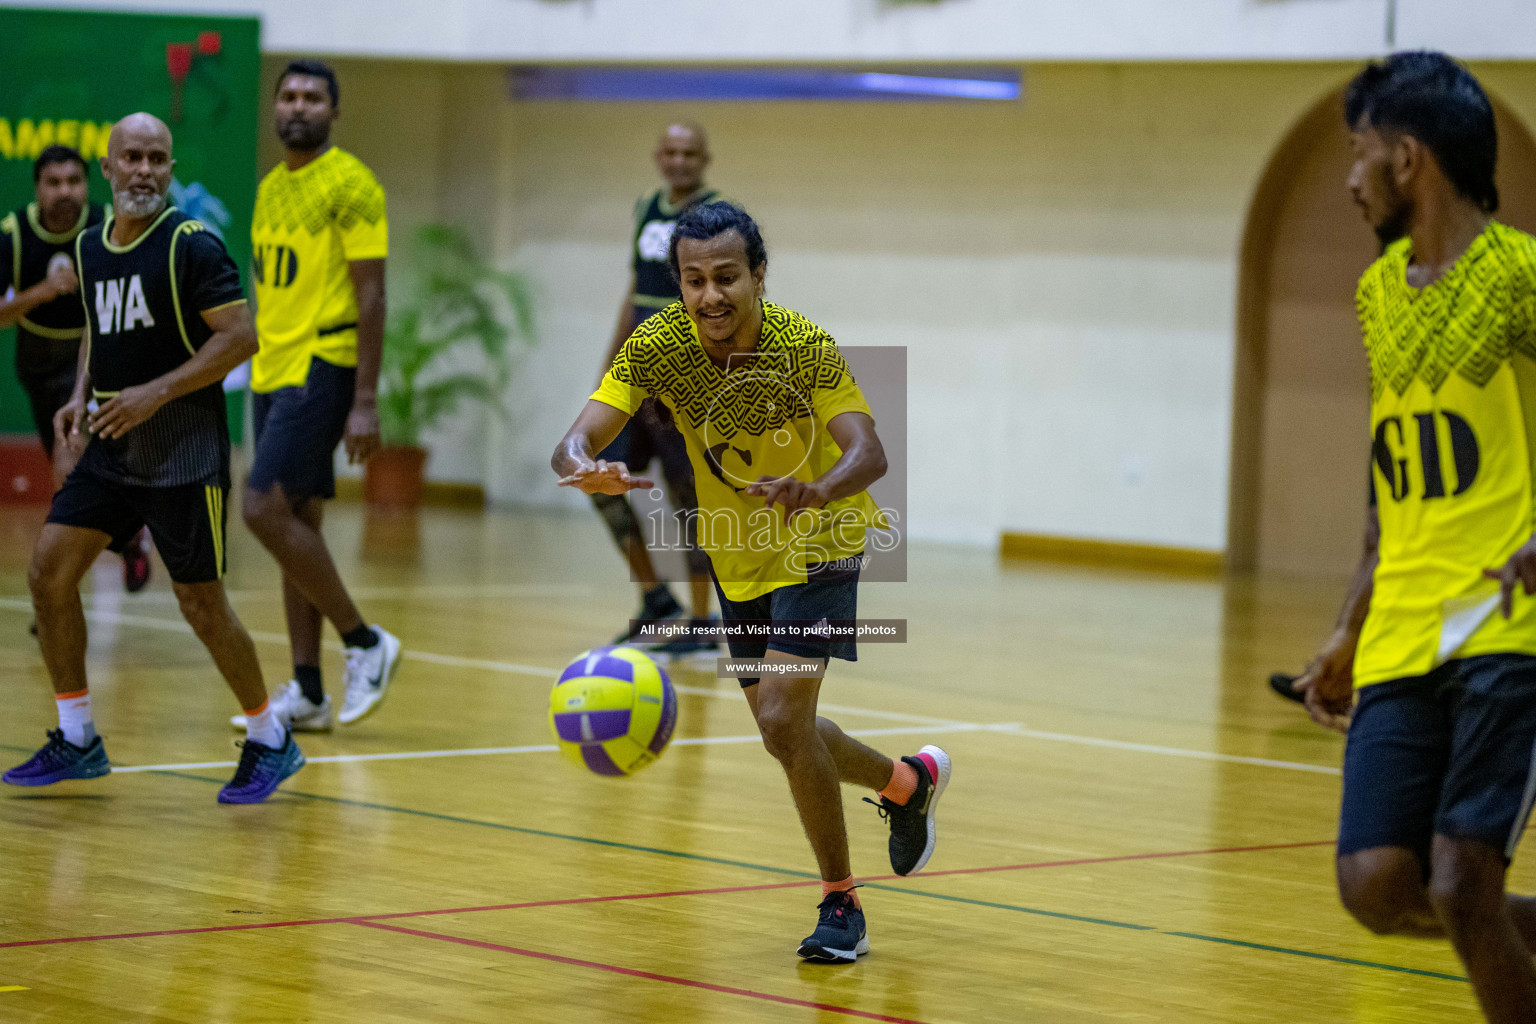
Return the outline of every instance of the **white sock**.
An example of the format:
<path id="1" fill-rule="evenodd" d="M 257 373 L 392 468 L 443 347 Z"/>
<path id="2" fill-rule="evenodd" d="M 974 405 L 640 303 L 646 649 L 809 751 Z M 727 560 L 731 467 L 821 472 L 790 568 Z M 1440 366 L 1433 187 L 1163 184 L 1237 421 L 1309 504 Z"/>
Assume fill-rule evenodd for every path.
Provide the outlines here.
<path id="1" fill-rule="evenodd" d="M 285 742 L 285 730 L 268 701 L 264 703 L 258 712 L 246 712 L 247 726 L 246 733 L 249 740 L 274 749 L 281 749 Z"/>
<path id="2" fill-rule="evenodd" d="M 58 711 L 60 727 L 67 742 L 79 747 L 87 747 L 96 735 L 92 715 L 88 690 L 66 695 L 56 695 L 56 704 Z"/>

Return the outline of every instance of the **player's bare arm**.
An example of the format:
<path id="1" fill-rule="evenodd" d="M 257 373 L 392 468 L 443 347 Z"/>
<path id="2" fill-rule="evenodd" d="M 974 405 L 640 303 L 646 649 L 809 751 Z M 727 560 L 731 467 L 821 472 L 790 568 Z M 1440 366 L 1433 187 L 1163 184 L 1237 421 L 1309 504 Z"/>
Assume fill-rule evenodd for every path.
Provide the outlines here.
<path id="1" fill-rule="evenodd" d="M 746 493 L 764 498 L 767 505 L 783 505 L 786 523 L 798 510 L 820 508 L 833 501 L 864 491 L 887 473 L 888 463 L 872 418 L 861 412 L 846 412 L 832 418 L 826 425 L 843 454 L 828 471 L 815 481 L 802 481 L 792 477 L 777 478 L 763 477 L 746 488 Z"/>
<path id="2" fill-rule="evenodd" d="M 243 301 L 201 313 L 203 320 L 215 332 L 192 357 L 179 367 L 145 384 L 124 389 L 99 407 L 89 420 L 89 430 L 98 436 L 109 439 L 117 438 L 146 421 L 167 402 L 219 382 L 258 351 L 257 336 L 249 307 Z"/>
<path id="3" fill-rule="evenodd" d="M 385 259 L 370 259 L 349 261 L 349 274 L 355 290 L 358 309 L 356 382 L 352 409 L 345 426 L 344 443 L 350 465 L 365 462 L 381 445 L 380 426 L 377 408 L 378 379 L 382 361 L 386 303 L 385 294 Z"/>
<path id="4" fill-rule="evenodd" d="M 70 399 L 55 413 L 53 423 L 56 441 L 67 446 L 78 455 L 81 445 L 81 428 L 85 425 L 90 384 L 89 359 L 91 330 L 88 318 L 84 329 L 77 362 L 76 380 Z"/>
<path id="5" fill-rule="evenodd" d="M 1379 522 L 1377 509 L 1373 506 L 1368 511 L 1365 545 L 1334 631 L 1302 676 L 1293 685 L 1302 694 L 1309 714 L 1317 723 L 1341 732 L 1347 732 L 1354 700 L 1353 664 L 1358 643 L 1369 609 L 1378 557 Z"/>
<path id="6" fill-rule="evenodd" d="M 624 494 L 630 490 L 655 487 L 652 479 L 631 476 L 625 463 L 594 459 L 593 453 L 602 451 L 615 439 L 629 418 L 628 414 L 603 402 L 590 399 L 576 421 L 557 447 L 551 461 L 552 467 L 559 477 L 558 484 L 577 488 L 588 494 Z"/>

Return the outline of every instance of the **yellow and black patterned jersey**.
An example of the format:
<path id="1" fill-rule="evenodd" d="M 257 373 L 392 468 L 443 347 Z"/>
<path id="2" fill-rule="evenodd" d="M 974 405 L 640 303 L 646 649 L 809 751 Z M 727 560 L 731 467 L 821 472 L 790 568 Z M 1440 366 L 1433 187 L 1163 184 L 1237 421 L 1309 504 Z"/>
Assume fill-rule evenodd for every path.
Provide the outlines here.
<path id="1" fill-rule="evenodd" d="M 262 393 L 306 383 L 311 358 L 318 357 L 336 366 L 349 367 L 357 364 L 357 305 L 348 265 L 351 261 L 386 258 L 387 250 L 386 195 L 371 171 L 357 158 L 335 146 L 296 172 L 279 163 L 259 184 L 252 226 L 253 262 L 260 350 L 253 362 L 252 387 Z"/>
<path id="2" fill-rule="evenodd" d="M 1422 674 L 1449 658 L 1495 653 L 1536 654 L 1536 599 L 1517 594 L 1511 620 L 1496 611 L 1498 584 L 1482 575 L 1485 569 L 1501 567 L 1532 535 L 1536 509 L 1536 238 L 1492 222 L 1445 275 L 1423 290 L 1406 283 L 1411 240 L 1395 242 L 1362 276 L 1356 296 L 1371 371 L 1374 480 L 1381 526 L 1380 561 L 1355 668 L 1357 686 Z"/>
<path id="3" fill-rule="evenodd" d="M 838 500 L 816 514 L 801 513 L 785 528 L 782 507 L 767 508 L 762 499 L 745 494 L 745 487 L 763 477 L 815 480 L 829 470 L 842 454 L 826 427 L 832 418 L 846 412 L 871 412 L 832 336 L 799 314 L 765 301 L 760 346 L 738 364 L 722 369 L 709 358 L 681 301 L 648 318 L 627 341 L 592 398 L 632 415 L 647 395 L 666 404 L 685 440 L 694 475 L 700 512 L 698 538 L 711 560 L 725 596 L 734 601 L 749 600 L 787 585 L 806 581 L 806 566 L 863 552 L 866 528 L 887 524 L 866 491 Z"/>

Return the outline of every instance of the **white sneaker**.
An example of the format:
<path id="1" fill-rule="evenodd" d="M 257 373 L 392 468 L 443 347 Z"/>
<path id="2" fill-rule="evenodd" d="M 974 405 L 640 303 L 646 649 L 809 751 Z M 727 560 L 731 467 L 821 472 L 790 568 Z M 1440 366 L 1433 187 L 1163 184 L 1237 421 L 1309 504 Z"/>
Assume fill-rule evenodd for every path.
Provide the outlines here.
<path id="1" fill-rule="evenodd" d="M 338 717 L 341 724 L 352 724 L 371 714 L 382 700 L 398 666 L 401 650 L 400 640 L 381 627 L 372 626 L 380 642 L 371 648 L 346 648 L 345 693 L 342 709 Z"/>
<path id="2" fill-rule="evenodd" d="M 307 699 L 297 681 L 291 680 L 270 695 L 270 705 L 280 722 L 295 732 L 330 732 L 333 727 L 332 703 L 328 694 L 318 706 Z M 235 729 L 246 730 L 247 724 L 246 715 L 234 715 L 230 720 Z"/>

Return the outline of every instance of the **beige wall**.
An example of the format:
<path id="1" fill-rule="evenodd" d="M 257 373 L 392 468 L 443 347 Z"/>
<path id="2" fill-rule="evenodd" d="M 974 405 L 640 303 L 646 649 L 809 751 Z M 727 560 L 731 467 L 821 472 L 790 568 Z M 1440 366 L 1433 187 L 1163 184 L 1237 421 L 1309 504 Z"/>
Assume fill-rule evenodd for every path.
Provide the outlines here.
<path id="1" fill-rule="evenodd" d="M 1060 66 L 1030 67 L 1024 103 L 998 106 L 831 104 L 716 105 L 687 110 L 710 126 L 717 160 L 712 179 L 759 216 L 771 247 L 770 295 L 821 322 L 844 344 L 900 344 L 910 347 L 911 507 L 913 535 L 989 543 L 1004 529 L 1220 549 L 1224 542 L 1236 256 L 1247 202 L 1266 157 L 1295 116 L 1344 74 L 1342 66 Z M 497 497 L 555 501 L 544 460 L 591 381 L 621 283 L 629 203 L 653 181 L 647 155 L 667 108 L 633 105 L 531 104 L 505 108 L 503 129 L 513 141 L 499 245 L 540 284 L 548 341 L 515 401 L 525 430 L 492 468 L 488 483 Z"/>
<path id="2" fill-rule="evenodd" d="M 656 179 L 648 158 L 658 126 L 674 115 L 693 115 L 709 126 L 716 157 L 711 179 L 759 217 L 771 248 L 770 296 L 807 313 L 847 345 L 900 344 L 910 347 L 910 506 L 913 536 L 990 543 L 1007 530 L 1221 549 L 1225 543 L 1239 244 L 1255 187 L 1274 149 L 1297 118 L 1350 74 L 1347 64 L 1065 64 L 1028 67 L 1026 100 L 1011 105 L 843 104 L 512 104 L 504 99 L 498 67 L 345 60 L 340 141 L 373 165 L 389 191 L 395 251 L 390 287 L 403 296 L 409 228 L 433 218 L 461 220 L 534 285 L 542 336 L 507 397 L 507 420 L 468 415 L 438 436 L 430 472 L 438 479 L 481 481 L 498 501 L 577 506 L 579 497 L 554 488 L 547 455 L 592 386 L 624 283 L 631 205 Z M 1536 113 L 1536 68 L 1496 64 L 1483 70 L 1491 88 L 1529 122 Z"/>

